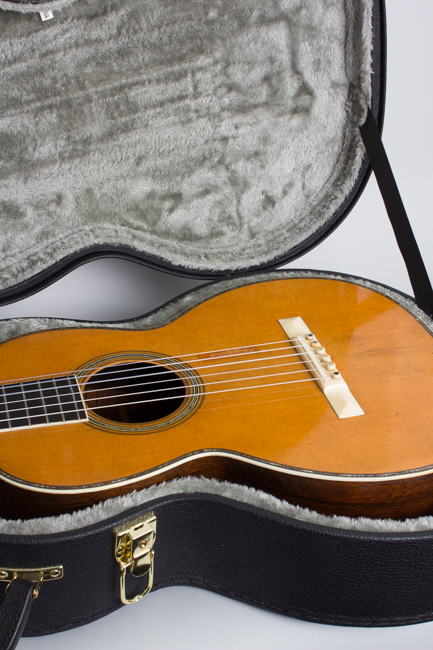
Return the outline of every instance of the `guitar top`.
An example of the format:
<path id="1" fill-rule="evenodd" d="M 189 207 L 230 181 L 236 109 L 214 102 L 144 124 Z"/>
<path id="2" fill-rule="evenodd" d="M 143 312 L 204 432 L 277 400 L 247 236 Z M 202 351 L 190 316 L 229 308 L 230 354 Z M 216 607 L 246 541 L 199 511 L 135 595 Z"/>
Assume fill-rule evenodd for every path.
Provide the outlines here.
<path id="1" fill-rule="evenodd" d="M 94 328 L 51 330 L 23 336 L 0 345 L 0 465 L 2 516 L 21 517 L 48 515 L 72 510 L 121 494 L 179 476 L 199 475 L 246 484 L 326 514 L 403 518 L 433 513 L 433 339 L 430 332 L 407 311 L 387 297 L 348 282 L 324 279 L 275 279 L 239 287 L 213 297 L 156 329 L 141 331 Z"/>

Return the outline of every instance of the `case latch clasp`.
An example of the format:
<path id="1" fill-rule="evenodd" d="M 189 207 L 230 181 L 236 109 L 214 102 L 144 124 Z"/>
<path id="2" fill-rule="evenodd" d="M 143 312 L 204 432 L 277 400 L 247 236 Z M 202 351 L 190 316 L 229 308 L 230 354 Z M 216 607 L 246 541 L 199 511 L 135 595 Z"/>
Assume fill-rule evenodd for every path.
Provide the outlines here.
<path id="1" fill-rule="evenodd" d="M 120 595 L 122 603 L 127 604 L 132 604 L 140 600 L 148 594 L 152 588 L 153 584 L 154 554 L 153 546 L 156 538 L 156 517 L 153 513 L 149 513 L 138 520 L 136 519 L 126 527 L 115 530 L 115 557 L 120 566 Z M 126 574 L 128 567 L 133 577 L 141 577 L 148 574 L 148 583 L 146 589 L 131 599 L 126 598 Z"/>

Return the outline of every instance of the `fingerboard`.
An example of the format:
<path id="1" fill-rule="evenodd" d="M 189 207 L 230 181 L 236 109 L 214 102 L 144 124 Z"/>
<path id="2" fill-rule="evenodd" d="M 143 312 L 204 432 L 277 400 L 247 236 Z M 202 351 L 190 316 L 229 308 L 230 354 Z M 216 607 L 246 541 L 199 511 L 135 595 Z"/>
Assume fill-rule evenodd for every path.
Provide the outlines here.
<path id="1" fill-rule="evenodd" d="M 21 382 L 12 384 L 4 384 L 0 386 L 0 431 L 56 424 L 86 420 L 87 415 L 75 376 L 67 376 Z"/>

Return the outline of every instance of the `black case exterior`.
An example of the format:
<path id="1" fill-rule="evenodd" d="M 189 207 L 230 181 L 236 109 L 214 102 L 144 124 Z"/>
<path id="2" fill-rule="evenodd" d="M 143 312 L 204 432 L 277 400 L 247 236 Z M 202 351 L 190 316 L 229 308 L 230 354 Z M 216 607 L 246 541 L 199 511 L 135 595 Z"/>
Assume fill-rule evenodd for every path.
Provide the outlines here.
<path id="1" fill-rule="evenodd" d="M 95 525 L 65 533 L 39 536 L 0 536 L 3 561 L 9 564 L 40 566 L 64 564 L 64 578 L 43 584 L 39 596 L 34 602 L 25 631 L 26 636 L 42 635 L 69 629 L 97 619 L 120 607 L 119 588 L 120 570 L 113 553 L 113 529 L 142 513 L 152 512 L 158 517 L 158 531 L 155 546 L 155 590 L 172 585 L 188 585 L 207 589 L 268 610 L 313 622 L 350 626 L 393 626 L 424 622 L 433 619 L 433 531 L 409 534 L 367 533 L 313 525 L 222 497 L 206 494 L 174 495 L 156 500 Z M 128 576 L 127 594 L 130 598 L 144 588 L 147 579 Z"/>

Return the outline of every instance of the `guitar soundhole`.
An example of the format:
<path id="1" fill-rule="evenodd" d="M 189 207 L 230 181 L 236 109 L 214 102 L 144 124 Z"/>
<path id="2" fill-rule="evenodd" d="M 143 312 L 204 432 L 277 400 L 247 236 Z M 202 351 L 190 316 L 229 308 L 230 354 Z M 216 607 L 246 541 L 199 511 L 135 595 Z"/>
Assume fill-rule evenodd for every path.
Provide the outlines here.
<path id="1" fill-rule="evenodd" d="M 181 377 L 172 370 L 164 366 L 143 362 L 125 363 L 105 368 L 95 373 L 85 384 L 84 397 L 87 406 L 93 413 L 102 418 L 113 422 L 127 424 L 150 423 L 166 418 L 179 409 L 186 397 L 186 387 Z"/>

